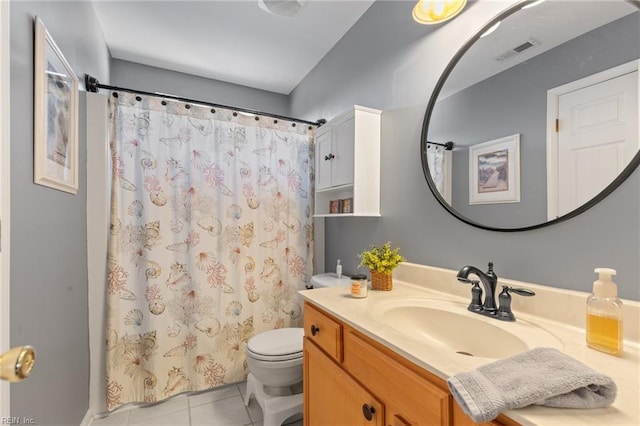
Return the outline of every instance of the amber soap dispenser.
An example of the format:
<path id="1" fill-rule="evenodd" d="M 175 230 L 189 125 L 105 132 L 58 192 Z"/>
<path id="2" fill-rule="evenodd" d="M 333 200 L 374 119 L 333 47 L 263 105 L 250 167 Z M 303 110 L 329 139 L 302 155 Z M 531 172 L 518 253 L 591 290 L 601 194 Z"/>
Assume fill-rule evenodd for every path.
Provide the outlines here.
<path id="1" fill-rule="evenodd" d="M 621 355 L 623 348 L 623 313 L 622 302 L 617 296 L 617 286 L 612 280 L 612 276 L 616 274 L 615 269 L 603 268 L 596 268 L 595 271 L 599 276 L 597 280 L 593 283 L 593 292 L 587 300 L 586 339 L 588 347 L 613 355 Z"/>

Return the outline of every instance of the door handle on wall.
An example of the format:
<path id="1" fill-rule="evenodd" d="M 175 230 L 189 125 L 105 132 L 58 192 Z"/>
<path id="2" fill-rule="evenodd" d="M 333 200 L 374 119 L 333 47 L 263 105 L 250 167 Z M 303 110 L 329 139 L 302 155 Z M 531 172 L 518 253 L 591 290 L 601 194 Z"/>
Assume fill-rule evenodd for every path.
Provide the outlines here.
<path id="1" fill-rule="evenodd" d="M 36 358 L 34 348 L 30 346 L 23 346 L 13 348 L 6 352 L 0 355 L 0 379 L 12 382 L 17 382 L 22 380 L 29 376 L 34 367 Z"/>

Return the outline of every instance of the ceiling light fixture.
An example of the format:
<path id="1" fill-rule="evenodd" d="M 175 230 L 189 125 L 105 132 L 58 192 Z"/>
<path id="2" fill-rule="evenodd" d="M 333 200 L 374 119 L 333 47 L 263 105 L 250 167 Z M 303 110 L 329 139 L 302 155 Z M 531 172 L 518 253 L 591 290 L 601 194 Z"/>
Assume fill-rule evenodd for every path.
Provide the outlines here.
<path id="1" fill-rule="evenodd" d="M 416 22 L 423 24 L 437 24 L 448 20 L 452 18 L 462 11 L 468 0 L 419 0 L 413 9 L 413 17 Z"/>
<path id="2" fill-rule="evenodd" d="M 260 8 L 274 15 L 285 17 L 293 17 L 298 14 L 304 5 L 306 0 L 258 0 L 258 4 Z"/>

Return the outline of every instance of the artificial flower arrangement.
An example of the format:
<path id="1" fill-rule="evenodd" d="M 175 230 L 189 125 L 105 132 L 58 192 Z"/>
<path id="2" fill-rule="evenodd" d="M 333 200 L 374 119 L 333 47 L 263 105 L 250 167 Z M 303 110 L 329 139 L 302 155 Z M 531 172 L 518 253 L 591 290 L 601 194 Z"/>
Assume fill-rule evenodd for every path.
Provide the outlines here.
<path id="1" fill-rule="evenodd" d="M 361 259 L 360 266 L 367 267 L 374 271 L 389 274 L 402 262 L 406 260 L 404 257 L 399 254 L 399 248 L 391 249 L 391 242 L 387 241 L 383 246 L 372 246 L 370 250 L 366 250 L 357 256 Z"/>
<path id="2" fill-rule="evenodd" d="M 387 241 L 383 246 L 372 246 L 371 249 L 364 251 L 357 256 L 361 259 L 360 265 L 371 269 L 372 290 L 392 290 L 392 281 L 391 272 L 402 262 L 406 259 L 399 254 L 399 248 L 391 248 L 391 242 Z"/>
<path id="3" fill-rule="evenodd" d="M 401 256 L 399 247 L 391 248 L 391 241 L 388 241 L 381 246 L 373 246 L 368 250 L 364 251 L 357 256 L 360 258 L 360 266 L 365 266 L 371 270 L 371 290 L 383 290 L 390 291 L 393 287 L 393 283 L 391 273 L 399 264 L 405 261 L 405 258 Z"/>

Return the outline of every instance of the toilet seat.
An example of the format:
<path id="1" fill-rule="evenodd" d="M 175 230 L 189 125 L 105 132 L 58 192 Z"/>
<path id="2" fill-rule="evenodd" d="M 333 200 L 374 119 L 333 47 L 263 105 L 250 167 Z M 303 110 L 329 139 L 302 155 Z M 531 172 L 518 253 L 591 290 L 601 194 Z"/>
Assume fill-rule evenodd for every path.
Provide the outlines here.
<path id="1" fill-rule="evenodd" d="M 248 341 L 247 350 L 248 354 L 254 358 L 259 360 L 276 362 L 302 358 L 303 346 L 304 328 L 282 328 L 268 331 L 256 335 Z"/>
<path id="2" fill-rule="evenodd" d="M 275 363 L 287 361 L 301 359 L 303 358 L 303 353 L 301 352 L 290 354 L 278 356 L 267 356 L 259 354 L 254 353 L 248 350 L 248 356 L 256 360 L 268 362 L 273 362 Z"/>

